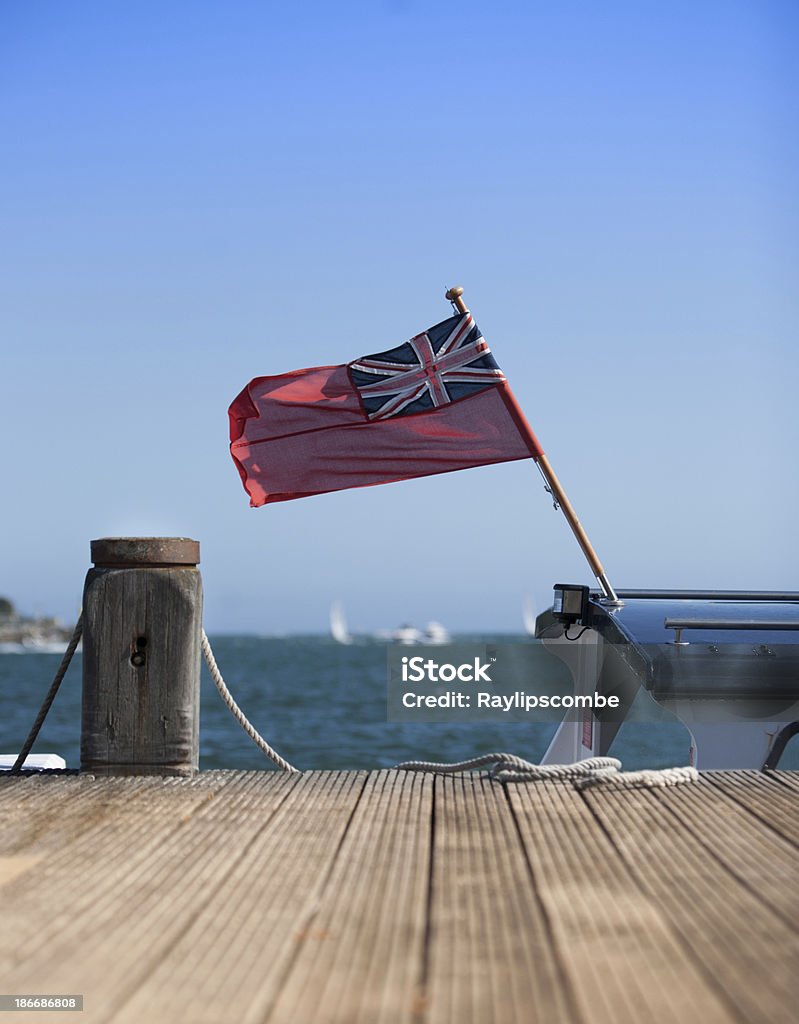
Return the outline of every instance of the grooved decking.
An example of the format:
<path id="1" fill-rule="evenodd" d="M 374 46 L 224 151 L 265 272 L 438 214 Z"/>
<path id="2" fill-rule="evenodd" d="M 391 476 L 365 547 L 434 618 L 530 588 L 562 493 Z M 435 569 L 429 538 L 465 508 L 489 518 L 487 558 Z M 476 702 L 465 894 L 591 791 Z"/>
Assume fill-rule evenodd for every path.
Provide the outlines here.
<path id="1" fill-rule="evenodd" d="M 0 993 L 84 994 L 83 1014 L 26 1013 L 23 1022 L 80 1020 L 100 1024 L 228 1024 L 359 1024 L 531 1024 L 637 1024 L 641 1022 L 778 1022 L 795 1018 L 799 989 L 799 786 L 795 773 L 707 772 L 698 784 L 658 790 L 629 790 L 609 785 L 578 792 L 569 782 L 499 785 L 478 774 L 449 777 L 380 771 L 365 772 L 208 772 L 191 779 L 0 778 Z"/>

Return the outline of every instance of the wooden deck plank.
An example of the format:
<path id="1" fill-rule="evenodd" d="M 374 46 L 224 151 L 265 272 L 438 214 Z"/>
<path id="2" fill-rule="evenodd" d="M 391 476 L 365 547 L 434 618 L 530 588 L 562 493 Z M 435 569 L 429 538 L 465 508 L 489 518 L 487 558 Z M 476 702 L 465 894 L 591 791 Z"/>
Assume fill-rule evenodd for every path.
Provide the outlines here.
<path id="1" fill-rule="evenodd" d="M 240 856 L 249 838 L 284 797 L 291 779 L 281 773 L 269 773 L 271 803 L 255 821 L 251 809 L 251 792 L 266 773 L 246 773 L 221 773 L 209 791 L 207 781 L 181 780 L 142 787 L 133 783 L 130 790 L 145 796 L 121 805 L 114 819 L 91 828 L 61 853 L 49 856 L 3 889 L 3 928 L 0 932 L 0 957 L 14 977 L 17 991 L 83 992 L 92 1008 L 91 1020 L 106 1021 L 145 980 L 156 963 L 199 910 L 219 874 Z M 94 784 L 95 791 L 105 786 L 105 779 Z"/>
<path id="2" fill-rule="evenodd" d="M 786 900 L 786 893 L 796 881 L 799 852 L 796 844 L 782 834 L 782 830 L 792 831 L 799 823 L 799 795 L 784 808 L 774 807 L 767 825 L 764 809 L 768 795 L 757 779 L 725 779 L 721 773 L 707 773 L 701 785 L 682 787 L 678 799 L 669 799 L 667 807 L 678 829 L 689 831 L 700 845 L 743 885 L 757 892 L 760 899 L 769 904 L 773 913 L 783 917 L 789 926 L 797 925 L 796 911 L 799 905 Z"/>
<path id="3" fill-rule="evenodd" d="M 784 786 L 799 792 L 799 771 L 778 770 L 764 773 L 769 780 L 775 781 Z"/>
<path id="4" fill-rule="evenodd" d="M 637 1024 L 641 1021 L 671 1023 L 681 1019 L 694 1018 L 709 1022 L 728 1022 L 735 1019 L 707 984 L 656 902 L 636 885 L 619 859 L 614 843 L 598 825 L 582 797 L 570 784 L 542 782 L 508 786 L 511 804 L 517 816 L 535 883 L 548 916 L 557 950 L 576 998 L 581 1019 L 592 1024 Z"/>
<path id="5" fill-rule="evenodd" d="M 0 853 L 9 856 L 35 858 L 35 875 L 16 881 L 14 887 L 3 890 L 4 929 L 0 929 L 0 957 L 12 950 L 16 961 L 25 955 L 26 943 L 33 949 L 39 948 L 44 920 L 50 945 L 58 942 L 61 929 L 74 930 L 74 913 L 96 912 L 115 885 L 97 875 L 91 894 L 77 907 L 70 902 L 73 885 L 92 867 L 101 850 L 108 850 L 111 857 L 123 855 L 138 838 L 137 831 L 147 836 L 149 846 L 163 829 L 178 830 L 183 819 L 225 784 L 218 776 L 224 773 L 207 773 L 192 781 L 134 778 L 95 781 L 92 777 L 36 779 L 24 777 L 10 783 L 27 799 L 0 808 Z M 19 816 L 30 818 L 29 825 L 19 824 Z M 146 855 L 147 843 L 140 851 Z"/>
<path id="6" fill-rule="evenodd" d="M 55 777 L 29 776 L 15 778 L 3 773 L 0 777 L 0 851 L 7 856 L 34 853 L 46 842 L 53 850 L 70 841 L 73 825 L 82 828 L 86 818 L 86 804 L 91 803 L 99 818 L 104 797 L 112 812 L 119 799 L 120 786 L 112 786 L 102 797 L 92 790 L 94 780 L 86 777 L 70 776 Z"/>
<path id="7" fill-rule="evenodd" d="M 245 1024 L 359 1024 L 529 1024 L 633 1024 L 699 1018 L 710 1024 L 763 1024 L 793 1019 L 798 992 L 796 815 L 797 775 L 735 772 L 707 773 L 697 785 L 631 792 L 611 784 L 579 793 L 569 784 L 498 785 L 479 775 L 440 777 L 383 771 L 370 773 L 212 772 L 187 779 L 0 778 L 0 987 L 9 992 L 84 992 L 84 1024 L 209 1024 L 228 1019 Z M 33 1013 L 26 1022 L 52 1021 L 52 1014 Z"/>
<path id="8" fill-rule="evenodd" d="M 437 777 L 436 796 L 425 1021 L 430 1024 L 458 1021 L 467 1024 L 526 1024 L 530 1021 L 576 1021 L 573 1001 L 552 948 L 549 924 L 531 880 L 529 869 L 505 789 L 482 776 Z"/>
<path id="9" fill-rule="evenodd" d="M 6 856 L 0 855 L 0 887 L 35 866 L 42 858 L 42 854 L 36 855 L 16 855 Z"/>
<path id="10" fill-rule="evenodd" d="M 795 789 L 783 783 L 787 780 L 775 778 L 765 772 L 708 772 L 702 778 L 713 786 L 715 790 L 756 818 L 762 825 L 767 826 L 766 832 L 776 832 L 786 841 L 792 844 L 795 858 L 799 853 L 799 786 Z"/>
<path id="11" fill-rule="evenodd" d="M 798 996 L 796 964 L 799 953 L 796 930 L 789 927 L 760 896 L 755 875 L 746 885 L 725 866 L 724 838 L 701 836 L 681 825 L 671 808 L 687 800 L 686 793 L 692 786 L 630 792 L 611 786 L 586 790 L 583 796 L 618 850 L 616 861 L 668 918 L 686 952 L 732 1013 L 749 1024 L 768 1024 L 793 1018 Z M 794 903 L 799 886 L 785 895 Z M 762 863 L 763 876 L 771 869 L 769 863 Z M 695 785 L 712 788 L 709 782 L 701 781 Z"/>
<path id="12" fill-rule="evenodd" d="M 379 771 L 371 774 L 315 913 L 298 939 L 297 955 L 266 1020 L 271 1024 L 295 1024 L 299 1021 L 312 1021 L 316 1024 L 391 1024 L 418 1020 L 421 975 L 426 925 L 433 778 L 407 772 Z"/>
<path id="13" fill-rule="evenodd" d="M 188 807 L 202 799 L 202 794 L 215 786 L 216 773 L 205 773 L 192 780 L 190 786 L 174 785 L 174 781 L 150 777 L 110 778 L 96 781 L 93 776 L 30 776 L 17 778 L 0 776 L 0 793 L 4 798 L 0 803 L 0 855 L 32 855 L 59 850 L 109 819 L 119 820 L 120 813 L 138 813 L 138 802 L 157 792 L 162 804 L 178 802 Z"/>
<path id="14" fill-rule="evenodd" d="M 189 1019 L 193 1023 L 262 1020 L 279 993 L 285 976 L 303 943 L 317 941 L 324 927 L 316 924 L 319 905 L 341 843 L 364 788 L 365 772 L 317 772 L 293 779 L 285 798 L 270 816 L 270 792 L 273 782 L 267 774 L 248 796 L 249 831 L 212 837 L 198 855 L 215 865 L 202 905 L 192 907 L 192 890 L 170 896 L 173 914 L 186 920 L 182 932 L 154 958 L 147 954 L 154 965 L 146 980 L 108 1020 L 114 1024 L 136 1024 L 143 1020 L 157 1024 Z M 237 859 L 225 853 L 239 848 L 246 844 Z"/>

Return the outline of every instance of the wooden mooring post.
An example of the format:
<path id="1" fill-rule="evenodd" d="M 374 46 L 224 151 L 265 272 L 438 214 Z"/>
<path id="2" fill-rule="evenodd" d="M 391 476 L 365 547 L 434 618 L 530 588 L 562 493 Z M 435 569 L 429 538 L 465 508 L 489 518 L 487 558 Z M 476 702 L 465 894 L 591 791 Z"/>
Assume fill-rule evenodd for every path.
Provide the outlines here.
<path id="1" fill-rule="evenodd" d="M 199 570 L 199 542 L 185 538 L 107 538 L 90 542 L 93 567 L 87 574 L 83 599 L 83 662 L 81 770 L 98 775 L 191 775 L 199 769 L 199 693 L 202 616 L 202 585 Z"/>

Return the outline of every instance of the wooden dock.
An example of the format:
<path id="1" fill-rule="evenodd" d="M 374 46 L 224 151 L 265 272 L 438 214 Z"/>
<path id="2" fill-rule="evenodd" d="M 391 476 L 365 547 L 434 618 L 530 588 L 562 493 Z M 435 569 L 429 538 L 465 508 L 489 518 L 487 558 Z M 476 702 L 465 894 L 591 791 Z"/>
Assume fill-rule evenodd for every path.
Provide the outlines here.
<path id="1" fill-rule="evenodd" d="M 656 790 L 625 790 L 611 783 L 580 792 L 569 783 L 498 784 L 478 775 L 449 777 L 380 772 L 205 772 L 191 779 L 59 777 L 0 778 L 0 993 L 83 994 L 82 1014 L 28 1013 L 22 1021 L 79 1019 L 92 1024 L 333 1024 L 471 1024 L 618 1024 L 650 1022 L 784 1022 L 796 1020 L 799 997 L 799 775 L 794 773 L 708 772 L 695 784 Z"/>

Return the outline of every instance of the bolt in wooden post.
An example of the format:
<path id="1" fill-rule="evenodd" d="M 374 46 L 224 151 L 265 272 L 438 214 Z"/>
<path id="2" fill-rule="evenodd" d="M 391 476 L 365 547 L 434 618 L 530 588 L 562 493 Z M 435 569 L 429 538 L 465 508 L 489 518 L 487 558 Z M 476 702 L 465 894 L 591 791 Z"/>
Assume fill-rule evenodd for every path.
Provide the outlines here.
<path id="1" fill-rule="evenodd" d="M 189 776 L 197 771 L 199 760 L 199 693 L 202 616 L 202 585 L 199 570 L 199 542 L 185 538 L 107 538 L 90 542 L 93 567 L 86 576 L 83 601 L 83 665 L 81 771 L 102 775 L 170 775 Z"/>

